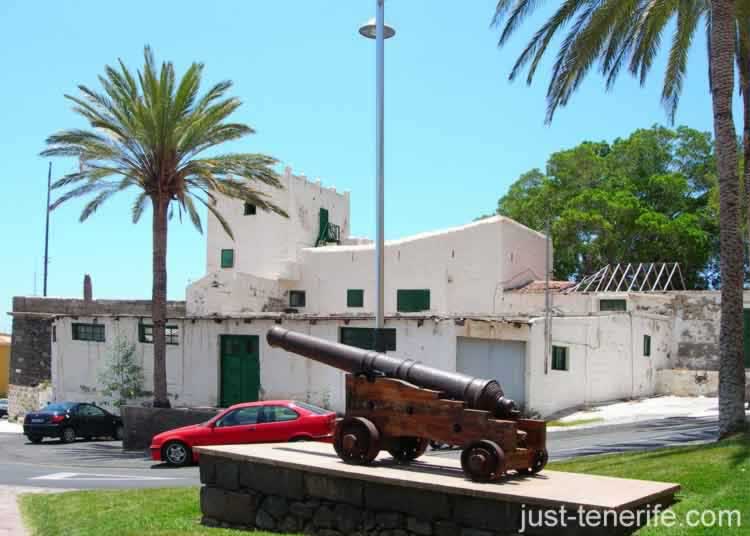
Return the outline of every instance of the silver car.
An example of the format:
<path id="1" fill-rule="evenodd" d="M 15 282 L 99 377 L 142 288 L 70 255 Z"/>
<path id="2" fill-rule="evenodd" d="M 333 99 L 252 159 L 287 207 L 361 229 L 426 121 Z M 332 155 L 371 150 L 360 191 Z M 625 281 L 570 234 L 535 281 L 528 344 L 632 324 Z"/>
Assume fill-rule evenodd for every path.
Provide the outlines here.
<path id="1" fill-rule="evenodd" d="M 7 417 L 8 413 L 8 400 L 6 399 L 0 399 L 0 417 Z"/>

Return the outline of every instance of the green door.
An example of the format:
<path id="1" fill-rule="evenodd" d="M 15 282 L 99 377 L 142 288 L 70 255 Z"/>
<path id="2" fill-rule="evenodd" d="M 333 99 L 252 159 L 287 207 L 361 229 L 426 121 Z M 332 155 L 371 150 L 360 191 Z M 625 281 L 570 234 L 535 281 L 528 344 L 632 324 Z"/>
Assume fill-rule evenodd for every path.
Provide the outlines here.
<path id="1" fill-rule="evenodd" d="M 220 405 L 226 407 L 239 403 L 257 401 L 259 392 L 260 378 L 259 351 L 259 336 L 231 335 L 220 335 L 221 384 Z"/>
<path id="2" fill-rule="evenodd" d="M 744 309 L 743 313 L 744 327 L 743 331 L 744 341 L 744 358 L 745 368 L 750 368 L 750 309 Z"/>

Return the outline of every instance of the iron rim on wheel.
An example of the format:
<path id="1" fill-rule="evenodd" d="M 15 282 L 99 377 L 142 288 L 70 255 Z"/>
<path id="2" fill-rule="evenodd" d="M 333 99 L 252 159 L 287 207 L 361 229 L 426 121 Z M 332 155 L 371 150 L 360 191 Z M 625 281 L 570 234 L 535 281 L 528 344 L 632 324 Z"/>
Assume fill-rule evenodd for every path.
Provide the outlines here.
<path id="1" fill-rule="evenodd" d="M 481 482 L 486 482 L 500 479 L 505 471 L 505 456 L 503 450 L 494 442 L 487 440 L 482 440 L 471 444 L 462 451 L 461 458 L 461 463 L 463 471 L 474 481 Z"/>
<path id="2" fill-rule="evenodd" d="M 185 446 L 179 443 L 170 443 L 165 450 L 165 457 L 170 464 L 177 465 L 185 465 L 188 455 L 187 450 Z"/>
<path id="3" fill-rule="evenodd" d="M 394 444 L 387 450 L 397 461 L 404 462 L 409 462 L 417 459 L 426 451 L 429 441 L 423 438 L 407 436 L 400 436 L 394 440 Z"/>
<path id="4" fill-rule="evenodd" d="M 75 441 L 76 437 L 75 431 L 71 428 L 69 427 L 65 427 L 67 428 L 63 429 L 61 438 L 63 442 L 68 443 Z"/>
<path id="5" fill-rule="evenodd" d="M 341 459 L 347 463 L 362 465 L 371 463 L 377 456 L 380 451 L 380 434 L 376 426 L 370 420 L 360 417 L 347 417 L 337 423 L 334 441 L 334 448 Z"/>

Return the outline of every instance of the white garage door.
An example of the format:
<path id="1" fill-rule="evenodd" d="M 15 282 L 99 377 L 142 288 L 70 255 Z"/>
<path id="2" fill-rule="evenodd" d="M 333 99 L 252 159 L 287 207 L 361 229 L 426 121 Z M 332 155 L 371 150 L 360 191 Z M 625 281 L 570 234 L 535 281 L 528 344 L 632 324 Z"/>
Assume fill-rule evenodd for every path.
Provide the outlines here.
<path id="1" fill-rule="evenodd" d="M 501 385 L 506 396 L 514 400 L 519 404 L 525 404 L 525 343 L 518 341 L 501 341 L 459 337 L 457 348 L 457 371 L 466 374 L 477 377 L 497 380 Z"/>

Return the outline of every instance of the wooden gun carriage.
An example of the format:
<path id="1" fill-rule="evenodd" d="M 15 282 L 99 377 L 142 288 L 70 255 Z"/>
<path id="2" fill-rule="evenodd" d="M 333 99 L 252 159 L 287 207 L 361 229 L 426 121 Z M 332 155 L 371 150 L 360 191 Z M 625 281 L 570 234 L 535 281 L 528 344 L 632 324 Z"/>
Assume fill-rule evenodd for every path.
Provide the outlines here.
<path id="1" fill-rule="evenodd" d="M 410 360 L 364 350 L 286 330 L 277 326 L 268 331 L 267 338 L 269 344 L 349 372 L 346 377 L 346 415 L 337 421 L 334 436 L 334 447 L 341 459 L 351 464 L 370 464 L 383 449 L 400 462 L 410 462 L 422 455 L 431 441 L 462 448 L 461 463 L 465 474 L 475 481 L 499 480 L 507 471 L 529 474 L 541 471 L 548 461 L 545 421 L 522 418 L 513 401 L 505 397 L 498 382 L 445 371 Z"/>

